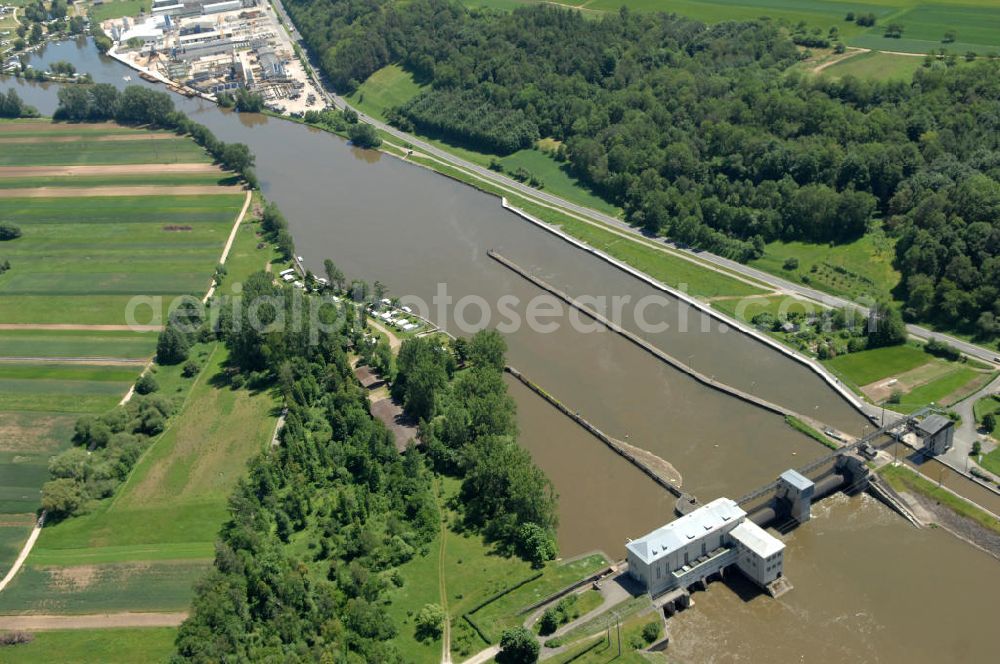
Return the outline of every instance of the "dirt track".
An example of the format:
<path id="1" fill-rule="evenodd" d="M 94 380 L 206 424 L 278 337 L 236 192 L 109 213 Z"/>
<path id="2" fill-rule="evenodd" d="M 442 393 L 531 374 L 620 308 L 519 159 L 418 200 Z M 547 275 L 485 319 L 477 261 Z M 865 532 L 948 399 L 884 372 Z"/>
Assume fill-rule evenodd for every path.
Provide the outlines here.
<path id="1" fill-rule="evenodd" d="M 0 178 L 52 177 L 69 176 L 131 175 L 136 174 L 193 173 L 207 173 L 222 172 L 218 166 L 208 163 L 175 163 L 171 164 L 126 164 L 104 165 L 64 165 L 42 166 L 0 166 Z"/>
<path id="2" fill-rule="evenodd" d="M 187 612 L 165 613 L 134 613 L 66 615 L 46 615 L 0 616 L 0 630 L 25 630 L 92 629 L 130 627 L 171 627 L 180 625 L 188 616 Z"/>
<path id="3" fill-rule="evenodd" d="M 162 186 L 150 185 L 143 186 L 89 187 L 52 187 L 0 189 L 0 199 L 9 198 L 70 198 L 93 197 L 155 196 L 194 196 L 228 194 L 244 194 L 242 186 L 197 185 Z"/>
<path id="4" fill-rule="evenodd" d="M 77 135 L 61 136 L 23 136 L 7 137 L 0 134 L 0 145 L 9 144 L 60 143 L 74 143 L 83 141 L 92 142 L 107 142 L 153 140 L 162 140 L 180 138 L 173 134 L 155 134 L 151 133 L 125 134 L 112 134 L 88 136 L 85 132 Z"/>

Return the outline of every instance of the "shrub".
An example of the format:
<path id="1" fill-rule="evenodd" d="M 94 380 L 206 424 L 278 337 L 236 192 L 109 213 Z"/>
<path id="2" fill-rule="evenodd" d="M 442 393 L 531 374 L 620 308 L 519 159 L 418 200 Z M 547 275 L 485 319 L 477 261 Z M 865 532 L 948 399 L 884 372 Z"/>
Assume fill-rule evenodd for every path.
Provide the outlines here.
<path id="1" fill-rule="evenodd" d="M 147 395 L 159 390 L 159 385 L 151 373 L 144 373 L 138 380 L 135 385 L 135 391 L 141 395 Z"/>
<path id="2" fill-rule="evenodd" d="M 184 365 L 182 372 L 182 376 L 186 378 L 190 378 L 195 376 L 199 373 L 200 369 L 199 365 L 193 360 L 188 360 Z"/>
<path id="3" fill-rule="evenodd" d="M 11 645 L 16 645 L 29 643 L 34 640 L 34 635 L 30 633 L 21 631 L 11 631 L 0 634 L 0 645 L 6 646 Z"/>
<path id="4" fill-rule="evenodd" d="M 647 644 L 655 642 L 660 636 L 662 629 L 662 623 L 658 620 L 647 623 L 642 630 L 642 636 Z"/>
<path id="5" fill-rule="evenodd" d="M 788 270 L 794 270 L 798 269 L 799 265 L 799 260 L 795 257 L 789 257 L 784 261 L 783 265 L 783 269 Z"/>
<path id="6" fill-rule="evenodd" d="M 22 234 L 22 233 L 19 227 L 8 223 L 0 223 L 0 241 L 7 241 L 19 238 Z"/>

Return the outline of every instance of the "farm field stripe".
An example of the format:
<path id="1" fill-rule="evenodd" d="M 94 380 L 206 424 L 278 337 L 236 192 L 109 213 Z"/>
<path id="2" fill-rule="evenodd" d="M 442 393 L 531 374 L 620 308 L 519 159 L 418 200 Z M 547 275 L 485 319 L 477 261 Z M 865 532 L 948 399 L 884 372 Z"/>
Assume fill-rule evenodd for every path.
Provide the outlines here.
<path id="1" fill-rule="evenodd" d="M 85 134 L 77 135 L 53 136 L 0 136 L 0 145 L 8 144 L 57 143 L 73 143 L 82 141 L 95 142 L 119 141 L 162 140 L 176 138 L 175 134 L 109 134 L 94 136 L 89 136 Z"/>
<path id="2" fill-rule="evenodd" d="M 0 364 L 63 364 L 105 366 L 144 366 L 148 361 L 143 358 L 137 358 L 133 359 L 105 357 L 32 357 L 10 356 L 0 356 Z"/>
<path id="3" fill-rule="evenodd" d="M 142 186 L 90 187 L 81 188 L 73 187 L 47 187 L 23 189 L 19 188 L 0 189 L 0 199 L 7 198 L 82 198 L 105 197 L 160 196 L 193 196 L 238 194 L 244 191 L 241 186 L 227 185 L 187 185 L 171 186 L 146 185 Z"/>
<path id="4" fill-rule="evenodd" d="M 174 627 L 180 625 L 189 615 L 185 612 L 160 613 L 148 612 L 124 612 L 122 613 L 86 614 L 76 615 L 44 615 L 0 616 L 0 629 L 9 630 L 48 630 L 71 629 L 93 629 L 131 627 Z"/>
<path id="5" fill-rule="evenodd" d="M 63 330 L 86 331 L 117 331 L 140 332 L 158 332 L 164 328 L 160 325 L 123 325 L 101 324 L 69 324 L 61 323 L 47 324 L 25 323 L 0 323 L 0 330 Z"/>
<path id="6" fill-rule="evenodd" d="M 15 166 L 0 166 L 0 178 L 17 178 L 35 176 L 108 175 L 118 175 L 172 173 L 195 173 L 222 172 L 219 167 L 210 163 L 187 162 L 189 163 L 150 164 L 73 165 Z"/>

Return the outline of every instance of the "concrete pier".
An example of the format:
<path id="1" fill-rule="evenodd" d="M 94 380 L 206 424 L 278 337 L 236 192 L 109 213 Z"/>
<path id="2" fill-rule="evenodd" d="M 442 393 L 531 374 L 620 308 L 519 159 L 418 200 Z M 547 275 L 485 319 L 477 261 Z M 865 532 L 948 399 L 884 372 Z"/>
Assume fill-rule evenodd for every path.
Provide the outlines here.
<path id="1" fill-rule="evenodd" d="M 811 418 L 714 379 L 696 370 L 617 324 L 596 311 L 582 304 L 567 294 L 530 273 L 492 249 L 487 252 L 488 256 L 517 274 L 613 331 L 662 361 L 706 386 L 781 416 L 792 416 L 808 422 L 817 422 Z"/>

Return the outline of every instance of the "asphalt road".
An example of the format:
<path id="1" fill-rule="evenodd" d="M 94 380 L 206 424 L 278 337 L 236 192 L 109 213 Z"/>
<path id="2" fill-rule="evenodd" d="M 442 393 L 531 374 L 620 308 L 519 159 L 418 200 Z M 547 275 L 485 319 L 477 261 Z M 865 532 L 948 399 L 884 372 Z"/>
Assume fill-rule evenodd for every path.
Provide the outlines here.
<path id="1" fill-rule="evenodd" d="M 317 87 L 331 104 L 338 108 L 349 107 L 358 113 L 359 119 L 427 154 L 527 196 L 574 213 L 609 225 L 637 236 L 647 237 L 639 230 L 620 219 L 578 204 L 519 182 L 487 168 L 465 160 L 365 114 L 337 95 L 326 90 L 321 81 L 315 80 Z M 867 308 L 859 303 L 818 291 L 802 284 L 789 281 L 735 261 L 703 251 L 694 251 L 680 247 L 668 241 L 656 238 L 666 246 L 695 257 L 699 260 L 765 283 L 772 287 L 830 307 L 857 307 L 867 315 Z M 996 364 L 1000 364 L 1000 350 L 982 347 L 924 327 L 910 324 L 906 327 L 910 334 L 923 340 L 936 339 L 954 346 L 967 355 Z M 284 8 L 281 0 L 273 0 L 293 35 L 312 62 L 313 56 L 301 41 L 301 37 Z"/>

